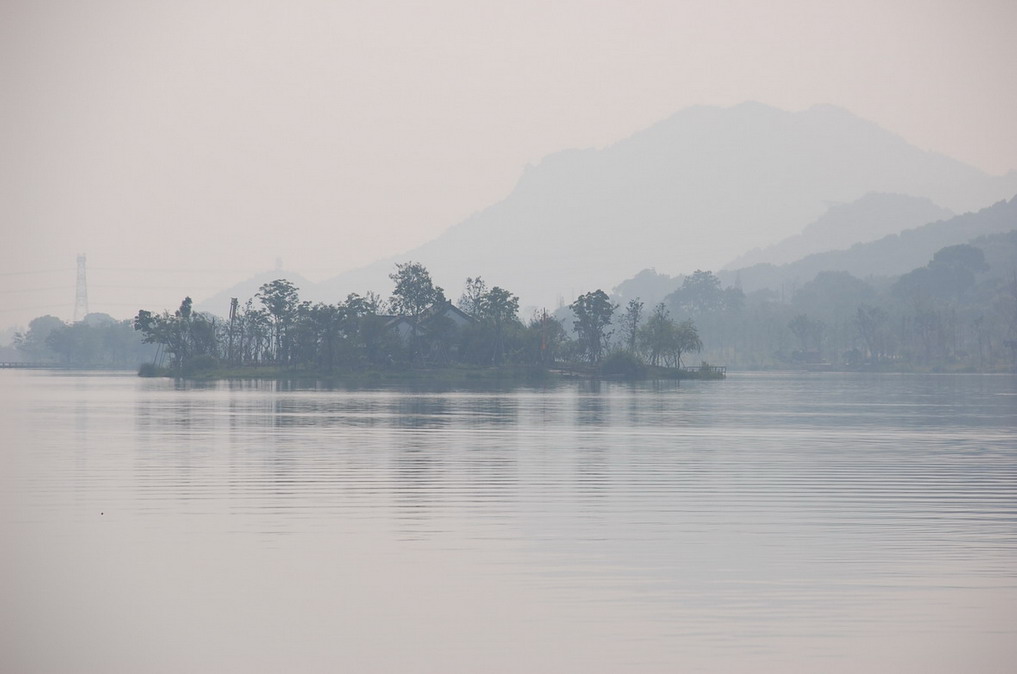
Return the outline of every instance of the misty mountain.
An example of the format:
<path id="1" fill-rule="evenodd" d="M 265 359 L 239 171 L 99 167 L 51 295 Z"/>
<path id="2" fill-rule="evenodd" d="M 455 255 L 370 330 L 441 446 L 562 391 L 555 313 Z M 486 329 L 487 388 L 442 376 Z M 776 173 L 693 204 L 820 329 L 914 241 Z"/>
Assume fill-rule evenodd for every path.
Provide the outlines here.
<path id="1" fill-rule="evenodd" d="M 812 280 L 820 271 L 845 271 L 859 278 L 874 276 L 895 276 L 925 265 L 935 252 L 947 246 L 970 242 L 976 238 L 1017 230 L 1017 195 L 1008 201 L 1002 201 L 973 213 L 967 213 L 945 220 L 937 221 L 871 242 L 857 244 L 845 250 L 837 250 L 814 254 L 792 263 L 782 265 L 762 264 L 735 270 L 725 270 L 716 274 L 726 286 L 738 282 L 746 293 L 766 288 L 778 291 L 783 287 L 787 292 Z"/>
<path id="2" fill-rule="evenodd" d="M 425 245 L 326 281 L 315 290 L 318 299 L 333 300 L 353 291 L 375 290 L 386 295 L 391 285 L 387 277 L 396 262 L 415 260 L 426 265 L 451 298 L 458 295 L 466 276 L 482 275 L 489 285 L 500 285 L 518 294 L 523 302 L 553 306 L 559 298 L 610 285 L 648 267 L 671 273 L 718 267 L 746 251 L 792 236 L 822 215 L 830 202 L 854 202 L 870 192 L 889 192 L 927 199 L 959 213 L 977 208 L 1017 192 L 1017 172 L 994 178 L 951 158 L 919 150 L 896 135 L 836 107 L 820 106 L 796 114 L 749 102 L 732 108 L 692 107 L 607 148 L 558 152 L 526 170 L 508 198 L 468 218 Z"/>
<path id="3" fill-rule="evenodd" d="M 761 263 L 782 264 L 793 262 L 814 253 L 848 248 L 854 244 L 872 241 L 935 221 L 946 219 L 954 215 L 952 211 L 939 207 L 929 199 L 896 194 L 869 193 L 855 201 L 844 204 L 834 204 L 818 219 L 809 225 L 801 232 L 766 248 L 756 249 L 734 260 L 727 268 L 734 269 L 748 267 Z"/>

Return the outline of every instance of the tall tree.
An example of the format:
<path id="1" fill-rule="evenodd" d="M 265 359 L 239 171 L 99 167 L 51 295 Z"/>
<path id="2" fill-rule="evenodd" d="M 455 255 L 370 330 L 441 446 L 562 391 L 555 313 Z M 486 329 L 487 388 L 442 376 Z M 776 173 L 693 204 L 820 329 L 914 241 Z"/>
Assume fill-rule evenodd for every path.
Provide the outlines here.
<path id="1" fill-rule="evenodd" d="M 419 322 L 427 310 L 446 301 L 442 289 L 434 284 L 428 271 L 422 264 L 415 262 L 396 264 L 396 271 L 389 275 L 395 286 L 389 303 L 392 310 L 397 314 L 408 317 L 412 325 L 412 330 L 409 342 L 410 359 L 416 360 L 423 352 L 420 342 Z"/>
<path id="2" fill-rule="evenodd" d="M 464 291 L 457 304 L 459 309 L 470 315 L 474 315 L 477 313 L 481 299 L 487 291 L 486 284 L 479 275 L 475 278 L 467 278 Z"/>
<path id="3" fill-rule="evenodd" d="M 889 317 L 886 311 L 878 307 L 863 304 L 857 307 L 855 319 L 855 325 L 865 345 L 869 359 L 873 362 L 878 362 L 887 351 L 886 336 L 886 327 Z"/>
<path id="4" fill-rule="evenodd" d="M 299 302 L 298 289 L 290 281 L 283 279 L 278 279 L 261 286 L 256 296 L 261 302 L 271 318 L 275 340 L 275 357 L 278 362 L 287 362 L 289 358 L 290 346 L 289 332 L 295 321 L 297 314 Z"/>
<path id="5" fill-rule="evenodd" d="M 442 289 L 434 285 L 429 272 L 422 264 L 416 262 L 396 263 L 396 271 L 388 276 L 395 284 L 390 301 L 392 311 L 415 320 L 420 318 L 429 308 L 440 301 L 444 301 L 444 295 Z"/>
<path id="6" fill-rule="evenodd" d="M 610 334 L 608 328 L 611 324 L 614 312 L 617 306 L 611 303 L 607 294 L 603 290 L 599 289 L 579 296 L 569 307 L 575 316 L 573 325 L 576 332 L 581 351 L 591 363 L 599 362 L 605 350 Z"/>
<path id="7" fill-rule="evenodd" d="M 528 325 L 526 331 L 528 357 L 530 362 L 546 366 L 554 363 L 560 358 L 561 348 L 567 339 L 565 329 L 560 322 L 542 308 L 539 312 L 535 312 Z"/>
<path id="8" fill-rule="evenodd" d="M 638 338 L 641 348 L 650 364 L 656 366 L 661 365 L 661 360 L 669 350 L 671 344 L 674 340 L 675 326 L 665 305 L 662 301 L 656 305 L 653 312 L 645 323 L 638 331 Z"/>
<path id="9" fill-rule="evenodd" d="M 676 326 L 675 339 L 672 345 L 670 354 L 673 360 L 673 366 L 678 368 L 682 367 L 682 354 L 692 352 L 698 352 L 702 350 L 703 344 L 699 336 L 698 331 L 691 319 L 687 319 Z"/>
<path id="10" fill-rule="evenodd" d="M 724 308 L 725 296 L 719 279 L 710 271 L 696 270 L 692 275 L 685 277 L 681 287 L 669 297 L 672 307 L 683 314 L 697 316 Z"/>
<path id="11" fill-rule="evenodd" d="M 637 334 L 639 329 L 642 311 L 644 304 L 637 297 L 628 302 L 625 313 L 622 318 L 622 334 L 627 348 L 630 352 L 635 353 L 637 345 Z"/>
<path id="12" fill-rule="evenodd" d="M 518 322 L 517 314 L 519 304 L 518 297 L 495 285 L 491 290 L 484 293 L 477 299 L 475 316 L 486 326 L 490 328 L 492 335 L 492 360 L 496 363 L 500 363 L 504 356 L 505 344 L 505 331 L 507 326 Z"/>
<path id="13" fill-rule="evenodd" d="M 689 319 L 677 324 L 672 319 L 664 304 L 660 303 L 655 308 L 653 313 L 639 332 L 639 341 L 651 365 L 664 365 L 677 368 L 681 367 L 682 354 L 701 351 L 703 345 L 693 321 Z"/>
<path id="14" fill-rule="evenodd" d="M 820 320 L 810 318 L 807 314 L 798 314 L 789 322 L 788 327 L 799 341 L 802 353 L 810 351 L 810 346 L 812 346 L 817 354 L 821 350 L 822 336 L 826 325 Z"/>
<path id="15" fill-rule="evenodd" d="M 33 359 L 38 360 L 47 360 L 53 358 L 55 355 L 49 346 L 47 340 L 51 333 L 64 327 L 64 322 L 55 316 L 45 315 L 35 318 L 30 322 L 28 331 L 24 333 L 19 332 L 14 335 L 14 343 L 17 349 Z"/>
<path id="16" fill-rule="evenodd" d="M 180 306 L 172 315 L 165 311 L 159 316 L 145 310 L 140 310 L 133 321 L 134 329 L 142 333 L 144 343 L 161 344 L 172 357 L 171 366 L 180 375 L 184 374 L 185 370 L 189 365 L 193 342 L 191 331 L 192 323 L 192 301 L 190 297 L 185 297 Z"/>

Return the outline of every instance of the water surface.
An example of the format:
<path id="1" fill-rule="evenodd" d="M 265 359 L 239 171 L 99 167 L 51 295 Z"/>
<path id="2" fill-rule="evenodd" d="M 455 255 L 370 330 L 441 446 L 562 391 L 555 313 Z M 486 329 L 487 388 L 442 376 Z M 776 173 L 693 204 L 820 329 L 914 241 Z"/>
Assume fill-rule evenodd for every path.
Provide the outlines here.
<path id="1" fill-rule="evenodd" d="M 2 558 L 0 582 L 0 671 L 35 672 L 338 672 L 799 672 L 1008 672 L 1017 660 L 1017 377 L 964 375 L 733 374 L 723 382 L 572 384 L 493 391 L 347 391 L 255 381 L 189 385 L 122 374 L 0 371 L 3 441 L 0 463 Z"/>

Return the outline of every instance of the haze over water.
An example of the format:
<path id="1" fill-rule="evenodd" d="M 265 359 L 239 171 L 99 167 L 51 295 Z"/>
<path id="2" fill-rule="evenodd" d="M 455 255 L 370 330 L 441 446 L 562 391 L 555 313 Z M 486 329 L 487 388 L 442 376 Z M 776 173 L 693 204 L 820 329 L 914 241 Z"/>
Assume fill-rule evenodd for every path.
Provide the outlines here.
<path id="1" fill-rule="evenodd" d="M 1017 661 L 1017 386 L 1014 376 L 956 375 L 734 374 L 724 382 L 567 384 L 482 391 L 327 390 L 264 382 L 183 385 L 119 374 L 0 371 L 2 573 L 0 581 L 0 670 L 23 672 L 237 671 L 742 672 L 1005 672 Z"/>

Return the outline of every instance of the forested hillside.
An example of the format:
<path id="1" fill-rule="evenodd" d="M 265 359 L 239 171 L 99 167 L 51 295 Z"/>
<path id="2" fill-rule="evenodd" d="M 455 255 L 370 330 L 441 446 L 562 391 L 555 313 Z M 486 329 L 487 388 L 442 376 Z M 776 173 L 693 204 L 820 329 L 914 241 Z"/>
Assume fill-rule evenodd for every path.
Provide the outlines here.
<path id="1" fill-rule="evenodd" d="M 923 264 L 901 275 L 864 280 L 846 271 L 821 271 L 807 282 L 781 293 L 767 289 L 746 293 L 734 285 L 723 286 L 719 276 L 701 270 L 684 278 L 680 287 L 664 298 L 663 304 L 676 317 L 694 320 L 704 344 L 703 358 L 745 368 L 807 367 L 832 369 L 1010 371 L 1017 365 L 1017 230 L 939 249 Z"/>
<path id="2" fill-rule="evenodd" d="M 860 278 L 897 276 L 924 264 L 942 247 L 969 242 L 978 237 L 1007 232 L 1017 228 L 1017 195 L 1008 201 L 1002 201 L 981 210 L 930 223 L 867 243 L 860 243 L 843 250 L 832 250 L 807 256 L 794 262 L 782 265 L 762 264 L 745 268 L 724 270 L 717 273 L 725 284 L 738 283 L 745 292 L 767 289 L 787 296 L 825 271 L 844 271 Z"/>

